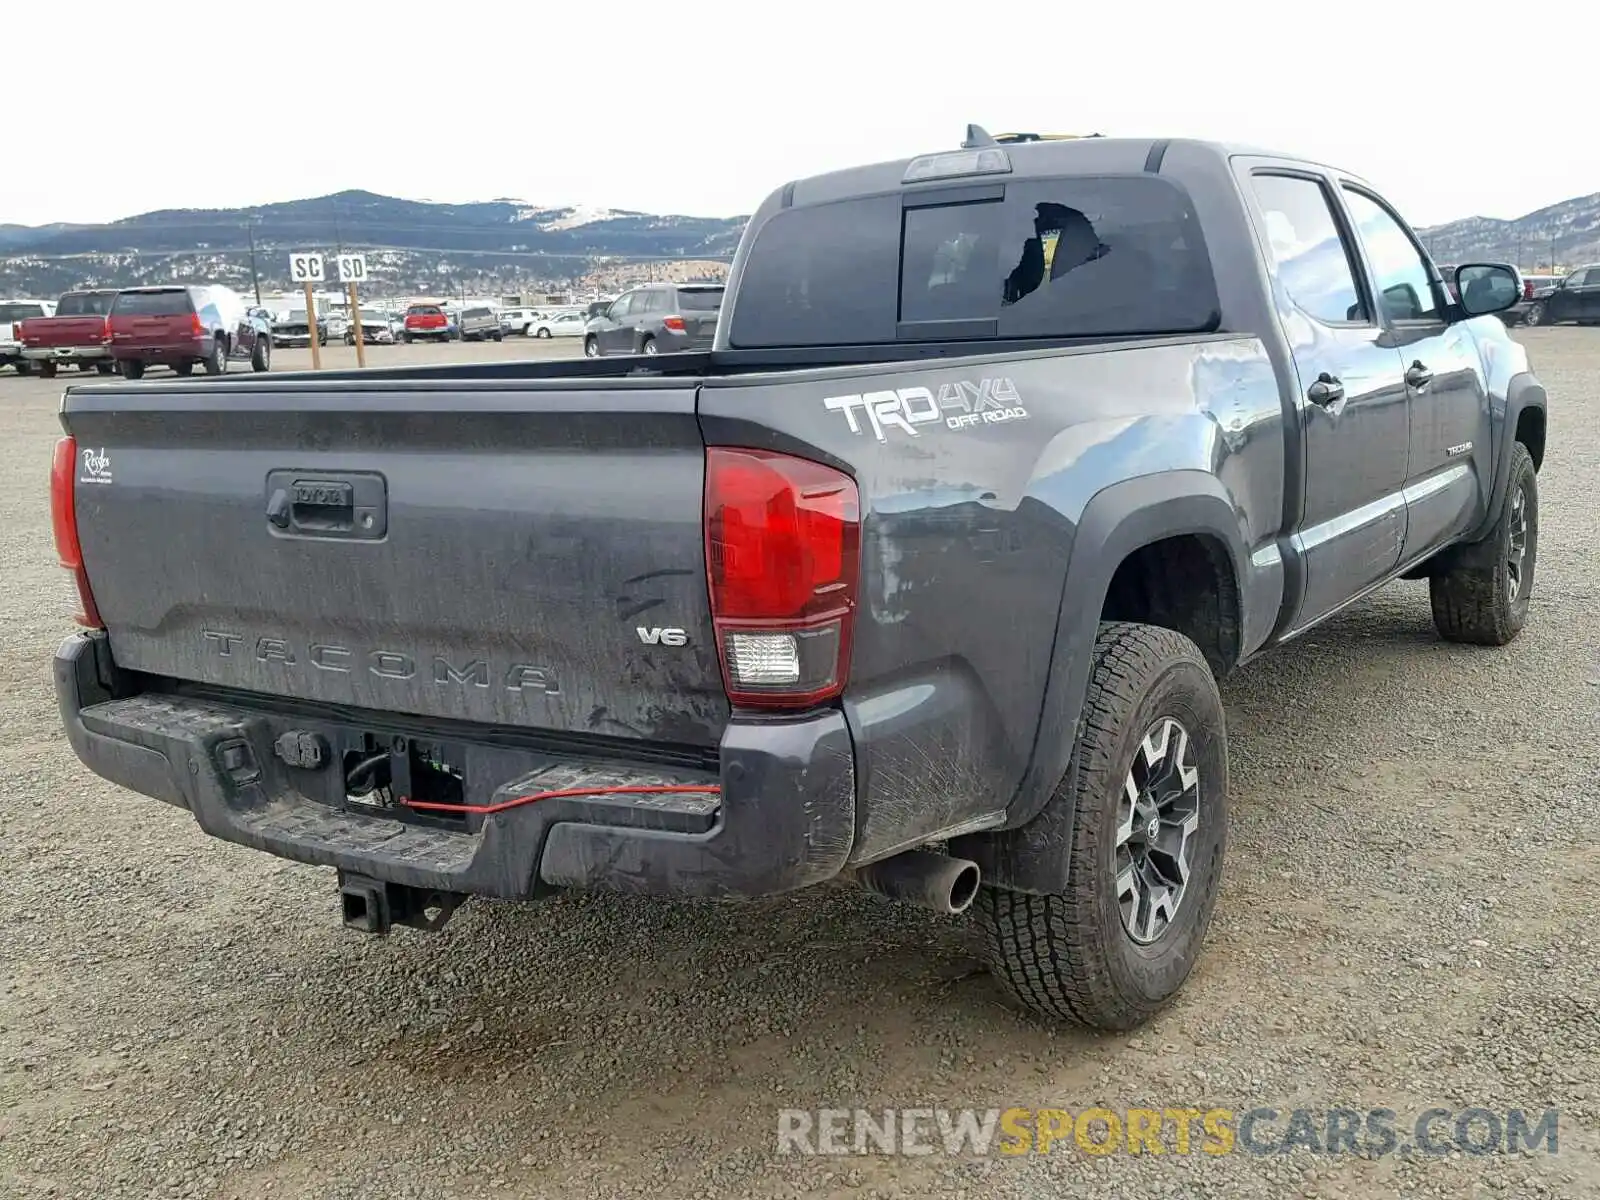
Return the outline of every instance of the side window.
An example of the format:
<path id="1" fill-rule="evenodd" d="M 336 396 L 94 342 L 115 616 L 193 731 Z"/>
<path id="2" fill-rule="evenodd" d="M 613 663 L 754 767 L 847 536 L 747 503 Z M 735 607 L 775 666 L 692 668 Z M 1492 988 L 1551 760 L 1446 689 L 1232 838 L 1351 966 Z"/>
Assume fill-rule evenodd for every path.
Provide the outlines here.
<path id="1" fill-rule="evenodd" d="M 653 313 L 661 313 L 670 312 L 676 307 L 674 303 L 675 293 L 667 290 L 660 290 L 650 293 L 649 311 Z"/>
<path id="2" fill-rule="evenodd" d="M 1310 316 L 1325 323 L 1372 323 L 1372 317 L 1358 287 L 1351 256 L 1335 221 L 1327 192 L 1316 180 L 1296 176 L 1261 174 L 1252 177 L 1252 184 L 1264 216 L 1269 250 L 1281 283 L 1296 306 Z"/>
<path id="3" fill-rule="evenodd" d="M 624 320 L 629 314 L 631 305 L 636 297 L 632 292 L 621 297 L 613 303 L 607 313 L 608 318 L 614 321 Z"/>
<path id="4" fill-rule="evenodd" d="M 1593 272 L 1586 270 L 1579 270 L 1571 273 L 1562 286 L 1570 288 L 1576 288 L 1585 286 L 1588 282 L 1588 278 Z"/>
<path id="5" fill-rule="evenodd" d="M 1344 197 L 1376 276 L 1380 299 L 1385 314 L 1393 321 L 1436 320 L 1441 318 L 1438 302 L 1430 282 L 1426 263 L 1416 245 L 1396 218 L 1382 205 L 1365 193 L 1345 186 Z"/>

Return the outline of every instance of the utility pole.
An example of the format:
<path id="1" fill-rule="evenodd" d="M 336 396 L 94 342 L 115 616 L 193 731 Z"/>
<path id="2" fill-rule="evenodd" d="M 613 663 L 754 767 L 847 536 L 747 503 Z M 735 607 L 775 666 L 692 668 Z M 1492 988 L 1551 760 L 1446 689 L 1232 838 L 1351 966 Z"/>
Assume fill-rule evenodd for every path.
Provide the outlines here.
<path id="1" fill-rule="evenodd" d="M 254 234 L 254 217 L 247 225 L 247 233 L 249 238 L 251 267 L 254 294 L 257 307 L 261 307 L 261 297 Z"/>

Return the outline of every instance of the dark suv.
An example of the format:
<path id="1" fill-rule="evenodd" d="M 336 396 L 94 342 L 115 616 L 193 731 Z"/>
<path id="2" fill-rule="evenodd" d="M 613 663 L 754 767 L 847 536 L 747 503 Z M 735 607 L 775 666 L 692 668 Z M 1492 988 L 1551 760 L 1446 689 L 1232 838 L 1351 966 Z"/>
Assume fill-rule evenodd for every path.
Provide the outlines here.
<path id="1" fill-rule="evenodd" d="M 189 375 L 197 363 L 209 374 L 222 374 L 230 360 L 248 360 L 257 372 L 270 370 L 272 343 L 270 322 L 257 309 L 250 309 L 239 295 L 226 287 L 197 285 L 136 288 L 121 291 L 110 309 L 109 319 L 112 356 L 126 379 L 139 379 L 148 365 L 168 365 L 181 375 Z"/>
<path id="2" fill-rule="evenodd" d="M 711 348 L 724 291 L 723 285 L 648 284 L 622 295 L 594 320 L 585 337 L 585 352 L 590 358 L 610 354 L 655 354 Z"/>
<path id="3" fill-rule="evenodd" d="M 1527 308 L 1524 318 L 1525 324 L 1534 325 L 1573 322 L 1580 324 L 1600 323 L 1600 263 L 1576 267 L 1547 292 L 1540 296 Z"/>

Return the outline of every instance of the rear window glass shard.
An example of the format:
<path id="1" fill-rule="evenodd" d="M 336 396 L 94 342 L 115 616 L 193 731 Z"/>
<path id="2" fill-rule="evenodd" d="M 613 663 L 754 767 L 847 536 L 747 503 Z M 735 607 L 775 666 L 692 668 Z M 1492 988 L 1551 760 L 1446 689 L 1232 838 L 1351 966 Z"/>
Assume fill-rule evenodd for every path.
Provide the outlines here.
<path id="1" fill-rule="evenodd" d="M 1194 210 L 1185 192 L 1171 180 L 1144 175 L 1071 177 L 1007 183 L 1003 198 L 902 209 L 898 194 L 780 212 L 763 227 L 751 249 L 733 314 L 730 341 L 736 347 L 873 343 L 947 335 L 917 330 L 925 322 L 987 322 L 997 337 L 1112 336 L 1196 332 L 1214 328 L 1219 318 L 1214 276 Z"/>

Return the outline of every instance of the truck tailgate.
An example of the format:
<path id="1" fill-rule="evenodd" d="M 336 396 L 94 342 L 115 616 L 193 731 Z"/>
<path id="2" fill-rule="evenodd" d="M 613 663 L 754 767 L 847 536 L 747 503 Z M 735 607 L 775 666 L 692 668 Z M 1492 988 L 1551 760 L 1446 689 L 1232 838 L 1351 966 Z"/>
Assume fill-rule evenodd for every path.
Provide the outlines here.
<path id="1" fill-rule="evenodd" d="M 42 318 L 33 318 L 23 324 L 22 339 L 26 348 L 50 348 L 100 345 L 107 341 L 107 320 L 104 316 L 91 315 Z"/>
<path id="2" fill-rule="evenodd" d="M 702 523 L 704 451 L 695 415 L 697 381 L 676 379 L 517 384 L 340 383 L 336 389 L 310 381 L 71 389 L 62 420 L 80 447 L 75 490 L 85 567 L 119 665 L 154 675 L 301 700 L 408 714 L 692 745 L 716 745 L 728 717 L 709 616 Z"/>

